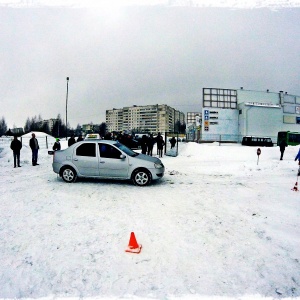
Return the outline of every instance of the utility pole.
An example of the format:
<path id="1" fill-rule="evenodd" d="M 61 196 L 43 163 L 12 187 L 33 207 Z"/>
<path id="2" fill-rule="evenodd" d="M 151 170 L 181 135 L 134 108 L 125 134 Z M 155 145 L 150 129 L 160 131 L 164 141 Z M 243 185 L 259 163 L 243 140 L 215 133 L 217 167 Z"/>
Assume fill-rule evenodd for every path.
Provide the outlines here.
<path id="1" fill-rule="evenodd" d="M 66 101 L 66 141 L 67 139 L 67 132 L 68 128 L 67 117 L 67 111 L 68 97 L 68 87 L 69 77 L 66 77 L 67 82 L 67 86 Z"/>

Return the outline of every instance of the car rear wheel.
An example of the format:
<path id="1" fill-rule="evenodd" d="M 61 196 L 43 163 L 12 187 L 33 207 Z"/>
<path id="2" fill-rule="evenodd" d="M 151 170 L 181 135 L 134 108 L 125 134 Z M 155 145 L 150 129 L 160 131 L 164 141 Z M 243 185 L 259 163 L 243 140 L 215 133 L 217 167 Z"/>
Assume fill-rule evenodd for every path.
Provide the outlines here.
<path id="1" fill-rule="evenodd" d="M 76 171 L 73 168 L 69 167 L 65 167 L 62 171 L 61 175 L 63 180 L 66 182 L 71 183 L 75 181 L 77 177 Z"/>
<path id="2" fill-rule="evenodd" d="M 141 170 L 136 170 L 133 174 L 132 179 L 134 184 L 138 186 L 145 186 L 149 184 L 150 184 L 151 180 L 151 175 L 149 171 L 144 169 L 139 169 Z"/>

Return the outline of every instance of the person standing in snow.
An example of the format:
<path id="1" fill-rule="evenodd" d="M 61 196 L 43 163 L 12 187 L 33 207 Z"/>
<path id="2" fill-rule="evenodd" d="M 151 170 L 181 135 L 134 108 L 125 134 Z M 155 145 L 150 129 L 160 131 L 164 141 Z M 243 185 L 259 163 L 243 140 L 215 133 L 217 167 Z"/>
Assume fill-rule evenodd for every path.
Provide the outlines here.
<path id="1" fill-rule="evenodd" d="M 84 140 L 82 136 L 82 135 L 81 133 L 77 139 L 77 142 L 83 141 Z"/>
<path id="2" fill-rule="evenodd" d="M 11 143 L 10 147 L 13 151 L 14 163 L 14 168 L 16 168 L 16 166 L 21 167 L 20 164 L 20 151 L 22 147 L 22 145 L 21 141 L 18 140 L 16 135 L 15 134 L 13 141 Z"/>
<path id="3" fill-rule="evenodd" d="M 159 154 L 158 145 L 158 141 L 160 140 L 161 134 L 159 131 L 158 134 L 155 139 L 155 141 L 157 144 L 157 154 Z"/>
<path id="4" fill-rule="evenodd" d="M 162 136 L 161 135 L 157 141 L 157 144 L 158 154 L 160 158 L 163 156 L 163 148 L 165 144 L 165 143 Z"/>
<path id="5" fill-rule="evenodd" d="M 61 146 L 59 138 L 56 138 L 56 140 L 54 144 L 52 149 L 55 151 L 60 150 L 61 150 Z"/>
<path id="6" fill-rule="evenodd" d="M 32 151 L 32 164 L 33 166 L 40 165 L 37 163 L 38 157 L 38 153 L 39 147 L 38 140 L 36 138 L 34 133 L 32 133 L 32 137 L 29 142 L 29 145 Z"/>
<path id="7" fill-rule="evenodd" d="M 295 161 L 298 160 L 298 166 L 299 164 L 298 172 L 298 176 L 300 176 L 300 148 L 295 158 Z"/>
<path id="8" fill-rule="evenodd" d="M 76 141 L 73 133 L 72 135 L 68 141 L 68 147 L 69 147 L 74 144 L 76 143 Z"/>
<path id="9" fill-rule="evenodd" d="M 176 144 L 176 140 L 174 136 L 170 139 L 171 149 L 175 147 Z"/>
<path id="10" fill-rule="evenodd" d="M 142 149 L 141 153 L 143 154 L 147 154 L 147 136 L 145 135 L 143 135 L 141 139 L 141 149 Z"/>
<path id="11" fill-rule="evenodd" d="M 152 156 L 153 148 L 155 141 L 153 137 L 153 133 L 152 135 L 151 133 L 147 140 L 147 155 Z"/>
<path id="12" fill-rule="evenodd" d="M 281 154 L 280 160 L 283 160 L 283 157 L 285 149 L 288 145 L 287 144 L 285 140 L 282 140 L 279 145 L 280 146 L 280 150 Z"/>

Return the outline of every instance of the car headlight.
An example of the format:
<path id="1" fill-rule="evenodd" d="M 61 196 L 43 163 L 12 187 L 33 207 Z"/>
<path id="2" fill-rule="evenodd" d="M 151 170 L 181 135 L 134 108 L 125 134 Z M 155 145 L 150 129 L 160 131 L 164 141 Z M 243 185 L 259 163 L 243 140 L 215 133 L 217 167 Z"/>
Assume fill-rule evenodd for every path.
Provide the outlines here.
<path id="1" fill-rule="evenodd" d="M 163 164 L 161 163 L 155 163 L 154 166 L 155 168 L 160 169 L 158 168 L 163 168 Z"/>

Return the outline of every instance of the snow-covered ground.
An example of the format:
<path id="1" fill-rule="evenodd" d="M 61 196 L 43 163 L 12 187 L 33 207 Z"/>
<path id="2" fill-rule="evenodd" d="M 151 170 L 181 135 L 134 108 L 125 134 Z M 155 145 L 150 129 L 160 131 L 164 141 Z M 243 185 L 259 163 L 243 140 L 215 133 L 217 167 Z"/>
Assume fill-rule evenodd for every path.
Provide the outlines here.
<path id="1" fill-rule="evenodd" d="M 0 298 L 63 298 L 67 297 L 100 298 L 150 298 L 161 299 L 218 297 L 293 298 L 300 297 L 300 244 L 299 240 L 300 216 L 300 193 L 292 190 L 297 180 L 297 164 L 294 159 L 299 147 L 288 147 L 281 162 L 279 147 L 261 148 L 262 152 L 258 161 L 256 153 L 257 147 L 246 147 L 234 144 L 210 144 L 180 143 L 178 157 L 165 156 L 161 158 L 167 170 L 163 179 L 143 188 L 134 186 L 131 182 L 100 180 L 80 180 L 72 184 L 67 184 L 52 171 L 52 159 L 45 148 L 39 150 L 39 166 L 31 166 L 31 152 L 26 141 L 21 152 L 21 168 L 13 169 L 13 159 L 9 144 L 0 140 Z M 138 243 L 142 244 L 141 254 L 125 253 L 131 232 L 134 232 Z"/>

